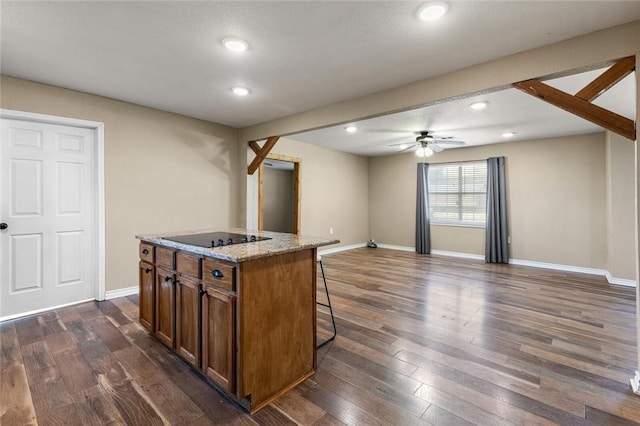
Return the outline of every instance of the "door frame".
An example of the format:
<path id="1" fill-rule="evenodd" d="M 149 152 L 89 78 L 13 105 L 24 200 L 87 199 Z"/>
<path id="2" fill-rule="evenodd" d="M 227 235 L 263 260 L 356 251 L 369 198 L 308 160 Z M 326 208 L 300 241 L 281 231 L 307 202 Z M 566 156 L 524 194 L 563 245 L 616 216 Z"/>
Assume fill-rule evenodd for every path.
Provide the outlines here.
<path id="1" fill-rule="evenodd" d="M 293 201 L 292 226 L 294 234 L 300 234 L 301 230 L 301 164 L 302 160 L 301 158 L 277 154 L 269 154 L 265 159 L 270 159 L 293 163 L 294 167 L 293 172 Z M 259 173 L 258 178 L 258 230 L 263 231 L 264 207 L 264 196 L 263 192 L 264 188 L 263 170 L 264 166 L 263 161 L 258 170 Z"/>
<path id="2" fill-rule="evenodd" d="M 93 132 L 95 148 L 94 153 L 94 192 L 95 196 L 94 203 L 94 234 L 96 238 L 94 249 L 97 255 L 97 270 L 95 274 L 94 294 L 96 300 L 105 300 L 105 294 L 106 247 L 105 224 L 105 186 L 104 163 L 104 123 L 100 122 L 43 114 L 6 109 L 0 109 L 0 118 L 4 119 L 28 121 L 39 123 L 59 125 L 89 129 Z M 22 316 L 38 312 L 27 312 L 17 316 Z M 11 319 L 7 317 L 0 320 Z"/>

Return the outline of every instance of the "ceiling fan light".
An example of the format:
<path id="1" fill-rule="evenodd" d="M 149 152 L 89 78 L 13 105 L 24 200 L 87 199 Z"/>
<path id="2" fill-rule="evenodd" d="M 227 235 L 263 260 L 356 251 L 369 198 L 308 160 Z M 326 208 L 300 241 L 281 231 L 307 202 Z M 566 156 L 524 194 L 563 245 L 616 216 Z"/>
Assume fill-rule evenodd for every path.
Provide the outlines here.
<path id="1" fill-rule="evenodd" d="M 427 157 L 433 155 L 434 151 L 430 148 L 428 147 L 424 149 L 424 156 Z"/>
<path id="2" fill-rule="evenodd" d="M 423 157 L 425 154 L 425 148 L 420 147 L 415 151 L 415 155 L 419 157 Z"/>
<path id="3" fill-rule="evenodd" d="M 434 21 L 439 19 L 447 13 L 449 9 L 449 4 L 444 2 L 438 1 L 434 1 L 436 2 L 431 2 L 424 5 L 418 10 L 417 15 L 420 20 L 429 22 Z"/>

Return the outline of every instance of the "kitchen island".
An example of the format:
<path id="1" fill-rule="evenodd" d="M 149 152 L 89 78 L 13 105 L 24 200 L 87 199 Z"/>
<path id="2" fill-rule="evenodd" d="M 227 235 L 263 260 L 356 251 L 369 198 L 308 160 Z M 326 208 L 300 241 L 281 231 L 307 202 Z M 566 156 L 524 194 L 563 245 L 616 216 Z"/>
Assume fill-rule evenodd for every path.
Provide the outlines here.
<path id="1" fill-rule="evenodd" d="M 340 242 L 333 239 L 233 228 L 219 230 L 204 230 L 136 236 L 141 241 L 139 247 L 140 323 L 161 342 L 174 351 L 212 384 L 240 403 L 244 408 L 253 413 L 315 373 L 317 365 L 316 350 L 316 271 L 317 247 Z"/>

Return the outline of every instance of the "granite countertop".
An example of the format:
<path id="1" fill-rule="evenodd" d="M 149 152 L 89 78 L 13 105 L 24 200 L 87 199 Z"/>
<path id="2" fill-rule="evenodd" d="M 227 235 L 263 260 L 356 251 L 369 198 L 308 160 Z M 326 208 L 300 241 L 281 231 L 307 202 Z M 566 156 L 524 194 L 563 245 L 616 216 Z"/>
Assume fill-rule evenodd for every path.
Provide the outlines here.
<path id="1" fill-rule="evenodd" d="M 178 232 L 147 234 L 134 236 L 139 240 L 166 247 L 190 252 L 233 262 L 241 262 L 253 259 L 271 256 L 271 255 L 285 253 L 339 243 L 339 240 L 319 237 L 264 231 L 249 230 L 241 228 L 224 228 L 220 229 L 189 230 Z M 163 239 L 165 237 L 205 233 L 209 232 L 226 232 L 260 236 L 272 238 L 270 240 L 266 240 L 220 247 L 208 248 L 185 244 Z"/>

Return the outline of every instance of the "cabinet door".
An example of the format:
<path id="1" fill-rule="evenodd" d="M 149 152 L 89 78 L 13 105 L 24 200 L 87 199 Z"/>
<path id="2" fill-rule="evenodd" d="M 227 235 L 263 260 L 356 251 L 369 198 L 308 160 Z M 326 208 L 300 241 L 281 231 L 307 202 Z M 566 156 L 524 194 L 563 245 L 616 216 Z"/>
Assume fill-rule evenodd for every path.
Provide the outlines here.
<path id="1" fill-rule="evenodd" d="M 229 392 L 235 393 L 235 297 L 207 286 L 202 298 L 203 325 L 202 370 L 206 376 Z"/>
<path id="2" fill-rule="evenodd" d="M 157 267 L 156 272 L 155 301 L 155 335 L 160 341 L 170 348 L 175 348 L 175 276 L 172 271 L 167 270 L 163 268 Z"/>
<path id="3" fill-rule="evenodd" d="M 181 275 L 176 285 L 176 349 L 179 355 L 188 362 L 197 368 L 200 368 L 200 356 L 201 350 L 200 343 L 201 337 L 200 333 L 201 327 L 201 313 L 200 304 L 201 296 L 200 292 L 202 287 L 200 282 L 193 280 Z"/>
<path id="4" fill-rule="evenodd" d="M 154 332 L 154 321 L 155 311 L 154 313 L 155 300 L 154 281 L 155 273 L 154 266 L 145 262 L 139 262 L 139 320 L 140 324 L 151 332 Z"/>

